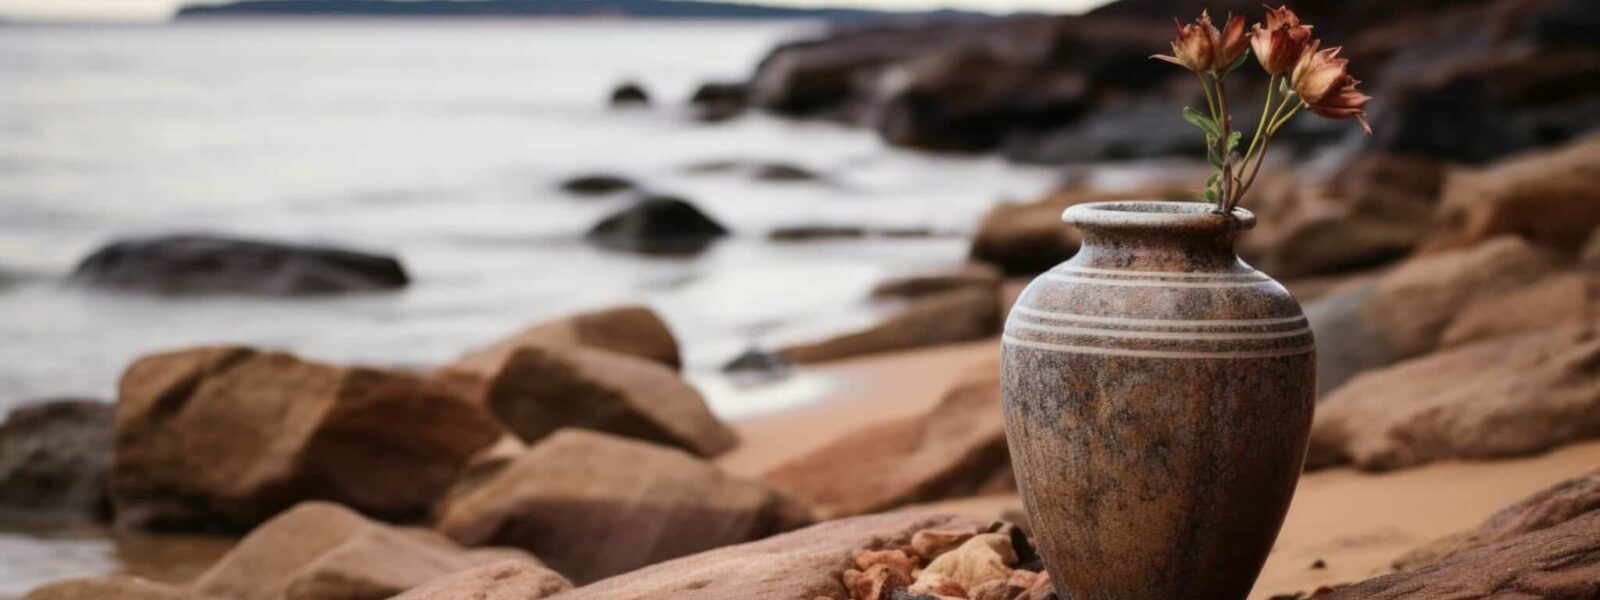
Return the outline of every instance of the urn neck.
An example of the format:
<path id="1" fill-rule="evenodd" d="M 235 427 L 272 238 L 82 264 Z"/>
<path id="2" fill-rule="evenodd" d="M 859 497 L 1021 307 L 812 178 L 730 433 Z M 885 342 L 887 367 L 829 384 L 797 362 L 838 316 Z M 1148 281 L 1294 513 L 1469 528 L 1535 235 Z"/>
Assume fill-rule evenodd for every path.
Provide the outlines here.
<path id="1" fill-rule="evenodd" d="M 1235 208 L 1231 214 L 1223 214 L 1207 204 L 1169 201 L 1132 201 L 1091 203 L 1072 206 L 1062 215 L 1065 222 L 1078 228 L 1082 235 L 1082 244 L 1078 253 L 1069 264 L 1079 267 L 1143 271 L 1180 272 L 1234 272 L 1250 270 L 1234 253 L 1234 241 L 1240 233 L 1254 227 L 1256 217 L 1245 209 Z"/>

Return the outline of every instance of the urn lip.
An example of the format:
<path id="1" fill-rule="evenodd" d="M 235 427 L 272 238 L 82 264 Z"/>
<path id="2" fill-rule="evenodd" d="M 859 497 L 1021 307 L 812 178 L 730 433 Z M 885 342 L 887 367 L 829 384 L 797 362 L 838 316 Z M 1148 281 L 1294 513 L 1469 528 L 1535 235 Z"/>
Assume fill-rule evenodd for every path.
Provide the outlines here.
<path id="1" fill-rule="evenodd" d="M 1256 224 L 1255 214 L 1243 208 L 1235 207 L 1230 214 L 1224 214 L 1209 204 L 1197 202 L 1152 200 L 1148 201 L 1123 201 L 1097 202 L 1074 205 L 1064 211 L 1062 217 L 1064 222 L 1086 230 L 1100 230 L 1141 231 L 1206 235 L 1221 235 L 1251 230 Z"/>

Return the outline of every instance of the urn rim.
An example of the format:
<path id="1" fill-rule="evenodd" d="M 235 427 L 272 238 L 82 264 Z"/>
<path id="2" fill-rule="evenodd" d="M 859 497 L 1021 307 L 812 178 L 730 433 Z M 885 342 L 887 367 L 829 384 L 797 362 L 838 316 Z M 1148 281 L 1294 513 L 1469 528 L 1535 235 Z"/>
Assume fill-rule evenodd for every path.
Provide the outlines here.
<path id="1" fill-rule="evenodd" d="M 1163 232 L 1222 235 L 1250 230 L 1256 225 L 1256 216 L 1247 209 L 1235 207 L 1230 214 L 1224 214 L 1212 205 L 1198 202 L 1150 200 L 1146 201 L 1114 201 L 1085 203 L 1068 207 L 1062 214 L 1062 221 L 1086 230 L 1111 230 Z"/>

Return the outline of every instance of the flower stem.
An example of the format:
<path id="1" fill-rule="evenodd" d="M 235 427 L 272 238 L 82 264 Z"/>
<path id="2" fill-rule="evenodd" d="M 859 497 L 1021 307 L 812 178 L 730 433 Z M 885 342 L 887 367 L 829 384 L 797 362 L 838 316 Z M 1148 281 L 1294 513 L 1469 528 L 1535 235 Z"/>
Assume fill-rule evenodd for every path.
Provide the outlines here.
<path id="1" fill-rule="evenodd" d="M 1254 156 L 1256 149 L 1263 136 L 1268 124 L 1268 114 L 1272 107 L 1273 94 L 1278 82 L 1278 76 L 1270 76 L 1266 97 L 1262 106 L 1261 116 L 1257 127 L 1253 135 L 1253 139 L 1247 151 L 1244 155 L 1243 162 L 1248 163 L 1251 157 Z"/>
<path id="2" fill-rule="evenodd" d="M 1237 188 L 1237 181 L 1234 177 L 1232 155 L 1228 146 L 1231 139 L 1231 119 L 1228 113 L 1226 98 L 1226 90 L 1221 76 L 1213 75 L 1218 103 L 1221 114 L 1218 120 L 1222 129 L 1222 136 L 1217 142 L 1220 151 L 1222 166 L 1221 181 L 1222 189 L 1218 199 L 1218 210 L 1227 211 L 1235 201 L 1233 195 Z"/>

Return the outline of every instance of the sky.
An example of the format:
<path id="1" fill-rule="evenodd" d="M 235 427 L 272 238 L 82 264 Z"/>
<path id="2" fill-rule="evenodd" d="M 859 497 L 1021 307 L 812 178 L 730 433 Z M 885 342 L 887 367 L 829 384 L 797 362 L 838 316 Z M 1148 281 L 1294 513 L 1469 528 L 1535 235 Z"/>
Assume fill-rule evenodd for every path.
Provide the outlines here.
<path id="1" fill-rule="evenodd" d="M 0 19 L 33 20 L 108 20 L 159 21 L 167 19 L 186 0 L 0 0 Z M 1054 12 L 1081 12 L 1110 0 L 742 0 L 751 3 L 798 5 L 856 6 L 888 10 L 919 10 L 944 7 L 995 12 L 1010 12 L 1022 10 L 1032 10 Z"/>

